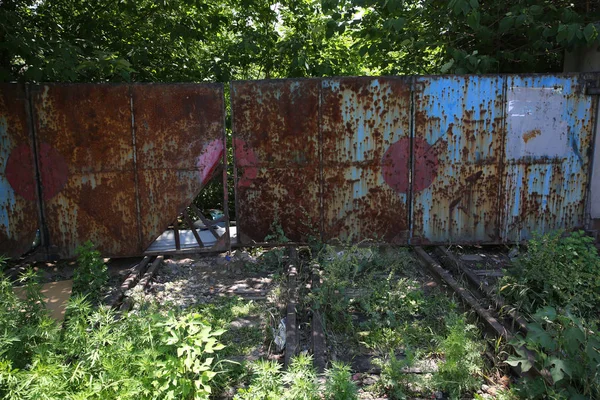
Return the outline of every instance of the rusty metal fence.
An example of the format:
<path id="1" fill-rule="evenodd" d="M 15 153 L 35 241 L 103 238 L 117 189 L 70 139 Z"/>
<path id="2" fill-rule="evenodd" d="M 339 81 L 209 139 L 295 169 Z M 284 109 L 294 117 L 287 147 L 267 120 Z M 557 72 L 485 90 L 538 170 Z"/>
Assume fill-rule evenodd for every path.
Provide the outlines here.
<path id="1" fill-rule="evenodd" d="M 515 242 L 530 238 L 533 233 L 562 228 L 583 228 L 586 221 L 586 206 L 597 103 L 595 96 L 586 94 L 586 88 L 598 86 L 598 75 L 568 75 L 376 77 L 233 82 L 231 86 L 234 154 L 239 238 L 244 244 L 261 243 L 273 222 L 293 241 L 338 239 L 355 243 L 366 239 L 397 244 L 473 243 L 484 244 Z"/>
<path id="2" fill-rule="evenodd" d="M 597 99 L 587 91 L 598 86 L 600 74 L 570 74 L 566 75 L 375 77 L 240 81 L 231 83 L 232 140 L 234 164 L 238 245 L 261 243 L 279 225 L 289 241 L 336 240 L 355 242 L 366 240 L 397 244 L 518 242 L 537 232 L 585 227 L 589 202 L 588 192 L 596 123 Z M 106 256 L 139 255 L 185 210 L 220 166 L 226 166 L 225 101 L 221 84 L 61 84 L 35 85 L 1 84 L 0 89 L 0 254 L 19 255 L 29 249 L 38 228 L 47 250 L 61 257 L 72 257 L 78 245 L 91 239 Z M 228 223 L 226 237 L 219 241 L 218 250 L 230 248 Z M 227 204 L 226 168 L 222 169 L 225 200 Z"/>

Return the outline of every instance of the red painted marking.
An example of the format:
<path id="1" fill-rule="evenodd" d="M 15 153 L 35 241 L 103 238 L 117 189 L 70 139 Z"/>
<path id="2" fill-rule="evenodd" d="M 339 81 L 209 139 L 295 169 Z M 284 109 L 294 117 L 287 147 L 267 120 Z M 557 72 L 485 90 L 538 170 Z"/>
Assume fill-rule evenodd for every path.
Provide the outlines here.
<path id="1" fill-rule="evenodd" d="M 28 145 L 23 144 L 14 149 L 11 153 L 7 161 L 6 170 L 6 175 L 7 179 L 16 193 L 20 195 L 27 200 L 32 201 L 36 199 L 33 157 L 32 151 Z M 63 156 L 47 143 L 41 143 L 39 147 L 39 157 L 41 173 L 41 179 L 43 195 L 43 200 L 49 200 L 58 194 L 68 181 L 68 166 Z"/>
<path id="2" fill-rule="evenodd" d="M 235 154 L 237 166 L 241 168 L 241 175 L 238 181 L 238 187 L 247 187 L 251 185 L 253 180 L 258 176 L 258 159 L 252 148 L 242 139 L 236 138 L 234 140 L 235 150 Z"/>
<path id="3" fill-rule="evenodd" d="M 216 169 L 220 163 L 223 155 L 224 148 L 222 139 L 216 139 L 204 145 L 201 155 L 197 158 L 196 167 L 197 167 L 200 180 L 203 186 L 207 184 Z"/>
<path id="4" fill-rule="evenodd" d="M 398 193 L 408 193 L 409 189 L 409 179 L 408 174 L 410 158 L 410 138 L 402 138 L 390 146 L 384 155 L 382 161 L 382 172 L 384 181 Z M 437 156 L 430 145 L 424 139 L 414 139 L 414 165 L 413 188 L 416 192 L 424 190 L 431 185 L 437 174 L 437 170 L 439 162 Z"/>

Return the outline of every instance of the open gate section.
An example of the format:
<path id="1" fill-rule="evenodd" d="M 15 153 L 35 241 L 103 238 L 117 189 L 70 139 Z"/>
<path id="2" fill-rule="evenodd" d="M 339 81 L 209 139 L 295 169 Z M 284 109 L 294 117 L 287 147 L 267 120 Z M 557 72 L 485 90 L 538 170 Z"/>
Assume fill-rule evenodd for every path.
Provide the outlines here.
<path id="1" fill-rule="evenodd" d="M 591 96 L 585 94 L 585 81 L 583 75 L 570 75 L 556 76 L 535 75 L 531 76 L 511 76 L 507 78 L 506 103 L 506 137 L 505 142 L 506 162 L 503 192 L 503 208 L 502 240 L 515 242 L 531 238 L 533 233 L 562 229 L 583 228 L 585 223 L 585 200 L 588 188 L 591 148 L 593 144 L 595 102 Z"/>
<path id="2" fill-rule="evenodd" d="M 36 237 L 36 232 L 40 226 L 39 221 L 38 202 L 35 173 L 35 160 L 30 132 L 29 105 L 25 85 L 17 84 L 0 84 L 0 255 L 16 257 L 30 250 Z"/>
<path id="3" fill-rule="evenodd" d="M 412 189 L 413 193 L 413 220 L 411 244 L 444 243 L 499 243 L 500 189 L 502 177 L 504 113 L 503 94 L 504 78 L 497 76 L 433 76 L 416 78 L 414 97 L 414 124 Z"/>
<path id="4" fill-rule="evenodd" d="M 218 84 L 200 84 L 188 85 L 168 84 L 146 85 L 51 84 L 31 87 L 31 99 L 40 173 L 43 213 L 51 256 L 73 257 L 78 246 L 90 239 L 105 256 L 130 256 L 142 254 L 159 235 L 162 239 L 156 251 L 180 250 L 179 241 L 173 236 L 178 227 L 172 225 L 174 218 L 185 210 L 211 178 L 220 172 L 224 175 L 225 152 L 223 87 Z M 189 247 L 228 248 L 229 233 L 226 225 L 216 238 L 210 233 L 208 239 L 194 241 Z M 195 238 L 202 229 L 180 232 L 185 237 Z"/>
<path id="5" fill-rule="evenodd" d="M 132 85 L 133 120 L 135 133 L 137 178 L 139 190 L 139 206 L 141 218 L 141 247 L 151 252 L 161 252 L 196 249 L 223 250 L 229 248 L 229 225 L 223 222 L 228 221 L 227 198 L 223 203 L 223 221 L 209 221 L 197 208 L 189 212 L 187 208 L 211 179 L 224 179 L 226 168 L 224 114 L 223 87 L 219 84 L 163 84 L 143 85 Z M 161 232 L 159 239 L 153 242 Z"/>

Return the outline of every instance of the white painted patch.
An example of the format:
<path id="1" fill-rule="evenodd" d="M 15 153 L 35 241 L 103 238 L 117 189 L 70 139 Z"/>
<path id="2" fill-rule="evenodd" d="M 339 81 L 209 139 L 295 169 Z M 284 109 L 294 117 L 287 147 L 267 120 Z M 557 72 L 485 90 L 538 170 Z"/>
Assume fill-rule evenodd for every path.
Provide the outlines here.
<path id="1" fill-rule="evenodd" d="M 506 155 L 508 160 L 514 160 L 526 157 L 536 157 L 560 158 L 567 157 L 570 152 L 568 134 L 568 121 L 564 120 L 563 112 L 565 108 L 565 98 L 562 92 L 562 88 L 509 87 L 507 95 L 508 108 L 507 119 L 507 130 Z"/>

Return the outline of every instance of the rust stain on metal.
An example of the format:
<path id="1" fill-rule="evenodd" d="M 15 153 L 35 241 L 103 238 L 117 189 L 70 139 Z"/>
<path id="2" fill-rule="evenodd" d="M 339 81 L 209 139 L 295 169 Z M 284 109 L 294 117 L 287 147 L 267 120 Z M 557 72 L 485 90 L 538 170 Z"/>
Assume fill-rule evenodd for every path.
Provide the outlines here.
<path id="1" fill-rule="evenodd" d="M 539 129 L 533 129 L 523 134 L 523 141 L 526 143 L 530 140 L 536 137 L 541 135 L 541 130 Z"/>
<path id="2" fill-rule="evenodd" d="M 452 76 L 405 78 L 344 78 L 239 82 L 231 83 L 238 232 L 244 244 L 263 241 L 276 221 L 291 240 L 305 241 L 312 237 L 358 241 L 370 238 L 390 243 L 496 243 L 528 239 L 534 231 L 583 227 L 595 108 L 594 98 L 583 94 L 587 79 L 584 75 Z M 87 84 L 31 86 L 29 99 L 24 85 L 2 84 L 0 88 L 0 251 L 15 256 L 27 250 L 43 215 L 50 245 L 57 247 L 59 256 L 72 257 L 78 245 L 91 239 L 106 256 L 139 255 L 193 199 L 226 161 L 225 151 L 223 87 L 215 84 L 104 85 Z"/>
<path id="3" fill-rule="evenodd" d="M 238 229 L 238 236 L 242 243 L 262 242 L 269 233 L 273 222 L 279 223 L 290 240 L 297 241 L 307 240 L 310 236 L 319 237 L 320 207 L 319 132 L 319 80 L 315 79 L 297 80 L 235 82 L 231 83 L 232 101 L 233 137 Z"/>
<path id="4" fill-rule="evenodd" d="M 587 191 L 590 156 L 588 150 L 593 142 L 594 98 L 584 94 L 582 76 L 576 75 L 552 76 L 536 76 L 512 76 L 507 78 L 507 116 L 505 145 L 506 149 L 506 165 L 502 191 L 503 195 L 502 236 L 503 241 L 519 241 L 529 239 L 534 232 L 546 232 L 551 230 L 582 228 L 585 222 L 585 202 Z M 523 141 L 526 134 L 533 131 L 540 131 L 535 140 Z"/>
<path id="5" fill-rule="evenodd" d="M 18 84 L 0 84 L 0 254 L 12 257 L 20 256 L 30 248 L 39 225 L 38 216 L 38 203 L 36 193 L 35 171 L 29 123 L 29 106 L 24 85 Z"/>
<path id="6" fill-rule="evenodd" d="M 58 254 L 62 257 L 74 257 L 76 247 L 89 239 L 107 256 L 123 256 L 140 254 L 142 249 L 137 240 L 137 225 L 134 184 L 134 167 L 129 92 L 127 85 L 63 84 L 52 84 L 32 88 L 33 117 L 38 146 L 42 190 L 46 223 L 49 235 L 49 245 L 58 247 Z"/>
<path id="7" fill-rule="evenodd" d="M 414 96 L 415 121 L 414 132 L 414 166 L 412 232 L 411 244 L 456 242 L 493 243 L 499 241 L 499 188 L 501 180 L 501 172 L 503 120 L 503 105 L 502 92 L 504 81 L 503 77 L 469 76 L 417 77 Z M 419 148 L 427 148 L 428 161 Z"/>
<path id="8" fill-rule="evenodd" d="M 136 157 L 142 232 L 141 248 L 146 249 L 195 198 L 222 164 L 225 146 L 225 134 L 223 114 L 223 86 L 219 84 L 153 84 L 151 85 L 133 85 L 132 90 L 136 145 Z"/>
<path id="9" fill-rule="evenodd" d="M 323 239 L 330 240 L 334 238 L 356 242 L 367 239 L 400 244 L 408 242 L 408 211 L 410 144 L 410 80 L 402 78 L 372 78 L 362 77 L 326 79 L 322 81 L 322 105 L 321 118 L 323 167 Z"/>

